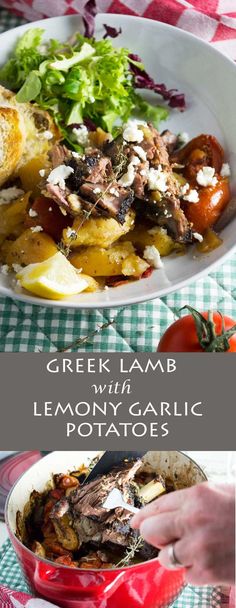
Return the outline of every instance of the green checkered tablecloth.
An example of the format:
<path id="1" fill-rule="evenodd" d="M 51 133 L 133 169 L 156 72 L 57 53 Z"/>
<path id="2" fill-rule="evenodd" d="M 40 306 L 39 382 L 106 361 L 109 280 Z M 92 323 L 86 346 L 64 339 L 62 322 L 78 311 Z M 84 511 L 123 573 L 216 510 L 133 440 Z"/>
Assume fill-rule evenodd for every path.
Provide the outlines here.
<path id="1" fill-rule="evenodd" d="M 234 256 L 214 273 L 190 284 L 186 287 L 163 298 L 137 305 L 115 309 L 87 311 L 67 310 L 34 306 L 6 299 L 0 299 L 0 352 L 36 351 L 53 352 L 67 348 L 73 343 L 72 350 L 122 352 L 154 351 L 161 335 L 168 326 L 179 315 L 178 310 L 186 304 L 197 306 L 199 310 L 208 309 L 217 309 L 236 319 L 236 256 Z"/>
<path id="2" fill-rule="evenodd" d="M 228 604 L 228 595 L 225 595 L 219 588 L 203 587 L 204 588 L 198 587 L 187 586 L 177 600 L 173 603 L 173 608 L 225 608 Z M 14 551 L 9 540 L 7 540 L 0 551 L 0 585 L 4 584 L 12 589 L 24 592 L 29 592 L 27 584 L 24 579 Z"/>
<path id="3" fill-rule="evenodd" d="M 0 352 L 37 351 L 44 351 L 51 352 L 66 348 L 74 344 L 71 350 L 132 352 L 141 351 L 154 351 L 161 335 L 167 327 L 178 315 L 178 310 L 187 303 L 196 306 L 201 310 L 210 308 L 219 309 L 224 313 L 236 318 L 236 254 L 215 272 L 204 278 L 190 284 L 186 287 L 161 299 L 139 305 L 106 310 L 83 311 L 33 306 L 14 301 L 8 298 L 0 298 Z M 21 24 L 24 20 L 11 15 L 4 10 L 0 8 L 0 32 Z"/>

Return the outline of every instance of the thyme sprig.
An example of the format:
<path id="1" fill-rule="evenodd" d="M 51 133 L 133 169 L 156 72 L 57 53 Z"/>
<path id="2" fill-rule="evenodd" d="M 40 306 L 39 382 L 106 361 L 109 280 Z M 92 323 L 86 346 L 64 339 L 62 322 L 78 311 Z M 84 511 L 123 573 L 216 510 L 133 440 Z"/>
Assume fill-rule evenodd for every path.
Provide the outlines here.
<path id="1" fill-rule="evenodd" d="M 66 352 L 74 348 L 82 346 L 85 343 L 89 341 L 98 334 L 105 329 L 114 324 L 115 320 L 111 320 L 101 325 L 95 330 L 90 334 L 82 338 L 79 338 L 70 344 L 58 350 L 58 352 Z"/>
<path id="2" fill-rule="evenodd" d="M 67 258 L 69 257 L 71 250 L 71 242 L 77 239 L 77 233 L 76 231 L 69 228 L 66 230 L 71 230 L 71 232 L 69 238 L 69 243 L 65 243 L 61 240 L 57 245 L 58 250 Z"/>
<path id="3" fill-rule="evenodd" d="M 115 568 L 119 567 L 123 567 L 129 565 L 132 560 L 135 556 L 136 553 L 140 550 L 144 543 L 143 537 L 139 536 L 133 538 L 129 546 L 127 547 L 126 552 L 124 556 L 115 566 Z"/>
<path id="4" fill-rule="evenodd" d="M 114 187 L 117 180 L 124 171 L 127 164 L 127 157 L 124 153 L 122 148 L 119 153 L 113 174 L 110 179 L 108 177 L 108 184 L 104 191 L 100 194 L 93 205 L 90 206 L 92 207 L 88 210 L 83 209 L 82 212 L 83 213 L 81 221 L 77 229 L 76 228 L 75 236 L 71 233 L 70 239 L 71 241 L 76 240 L 78 232 L 82 227 L 85 221 L 87 221 L 93 213 L 97 206 L 104 198 L 104 197 L 109 191 L 113 187 Z M 71 249 L 69 244 L 65 244 L 62 240 L 58 245 L 58 249 L 68 258 L 70 254 Z"/>
<path id="5" fill-rule="evenodd" d="M 77 234 L 85 222 L 85 221 L 89 219 L 93 212 L 96 208 L 99 202 L 103 200 L 104 197 L 109 191 L 116 179 L 116 176 L 114 176 L 109 182 L 107 187 L 97 199 L 93 205 L 92 205 L 90 210 L 89 211 L 83 210 L 83 216 L 79 225 L 77 229 Z"/>
<path id="6" fill-rule="evenodd" d="M 124 153 L 122 148 L 119 152 L 118 159 L 115 165 L 115 171 L 114 169 L 113 174 L 108 180 L 108 184 L 104 191 L 99 195 L 95 202 L 91 207 L 89 211 L 83 209 L 83 216 L 79 225 L 77 229 L 77 234 L 83 225 L 86 220 L 88 220 L 96 208 L 98 204 L 102 201 L 104 197 L 115 184 L 120 176 L 123 172 L 127 164 L 127 157 Z"/>

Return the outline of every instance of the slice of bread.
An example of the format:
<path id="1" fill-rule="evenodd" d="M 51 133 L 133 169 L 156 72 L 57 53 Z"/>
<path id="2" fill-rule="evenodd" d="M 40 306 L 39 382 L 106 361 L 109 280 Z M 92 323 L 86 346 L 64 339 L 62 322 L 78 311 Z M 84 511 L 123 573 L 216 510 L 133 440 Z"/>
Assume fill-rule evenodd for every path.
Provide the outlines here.
<path id="1" fill-rule="evenodd" d="M 22 134 L 22 127 L 19 111 L 10 107 L 0 107 L 0 186 L 13 174 L 22 157 L 24 145 L 24 138 Z"/>
<path id="2" fill-rule="evenodd" d="M 17 176 L 17 171 L 31 159 L 46 154 L 54 144 L 54 143 L 60 139 L 60 133 L 53 120 L 49 114 L 35 105 L 28 103 L 18 103 L 14 94 L 0 85 L 0 186 L 12 176 Z"/>

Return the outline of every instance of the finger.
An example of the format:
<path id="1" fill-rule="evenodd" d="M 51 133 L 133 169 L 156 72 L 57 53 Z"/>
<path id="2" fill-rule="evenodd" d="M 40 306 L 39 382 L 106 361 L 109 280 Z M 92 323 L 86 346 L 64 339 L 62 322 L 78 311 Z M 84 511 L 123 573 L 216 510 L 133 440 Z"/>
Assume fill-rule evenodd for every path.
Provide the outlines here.
<path id="1" fill-rule="evenodd" d="M 181 531 L 179 528 L 178 521 L 179 517 L 176 512 L 169 514 L 159 514 L 149 518 L 145 519 L 141 524 L 140 529 L 140 533 L 144 540 L 150 544 L 158 548 L 177 540 L 181 535 Z"/>
<path id="2" fill-rule="evenodd" d="M 158 559 L 161 564 L 165 567 L 169 569 L 177 569 L 183 566 L 186 567 L 192 567 L 193 560 L 189 551 L 188 544 L 188 539 L 182 539 L 175 542 L 174 545 L 174 553 L 176 560 L 180 563 L 177 565 L 173 565 L 171 558 L 170 546 L 166 546 L 161 549 L 158 555 Z"/>
<path id="3" fill-rule="evenodd" d="M 187 498 L 187 493 L 193 488 L 188 488 L 183 490 L 178 490 L 165 495 L 158 498 L 150 504 L 144 507 L 133 517 L 131 521 L 131 525 L 134 529 L 138 529 L 143 521 L 147 518 L 156 515 L 154 514 L 170 511 L 175 511 L 183 505 Z"/>

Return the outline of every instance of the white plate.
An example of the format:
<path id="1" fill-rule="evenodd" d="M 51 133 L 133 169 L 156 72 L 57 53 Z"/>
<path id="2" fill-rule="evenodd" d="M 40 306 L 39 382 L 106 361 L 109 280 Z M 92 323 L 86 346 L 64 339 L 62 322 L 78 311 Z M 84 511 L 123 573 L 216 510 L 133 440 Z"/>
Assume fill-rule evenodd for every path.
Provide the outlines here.
<path id="1" fill-rule="evenodd" d="M 169 127 L 175 132 L 187 131 L 191 137 L 203 132 L 213 134 L 218 137 L 226 152 L 226 159 L 230 164 L 232 172 L 232 193 L 236 193 L 236 130 L 235 109 L 236 87 L 236 67 L 233 62 L 204 42 L 192 35 L 168 25 L 150 20 L 122 15 L 101 14 L 96 17 L 96 36 L 101 37 L 104 32 L 102 25 L 107 24 L 122 28 L 122 34 L 113 41 L 114 45 L 128 47 L 132 52 L 140 55 L 148 71 L 157 82 L 164 82 L 169 88 L 176 88 L 186 94 L 187 108 L 185 112 L 171 111 L 170 117 L 166 123 L 162 123 L 161 128 Z M 25 292 L 20 294 L 15 293 L 9 277 L 0 273 L 0 294 L 33 304 L 71 308 L 101 308 L 132 304 L 162 296 L 183 286 L 213 269 L 218 264 L 223 262 L 236 247 L 236 217 L 222 232 L 223 244 L 208 255 L 195 257 L 193 248 L 190 247 L 187 254 L 181 257 L 170 256 L 164 259 L 164 270 L 155 270 L 150 278 L 134 282 L 104 292 L 83 294 L 61 301 L 53 301 L 34 297 Z M 38 26 L 44 28 L 47 38 L 56 37 L 63 41 L 82 26 L 80 17 L 74 15 L 49 19 L 22 26 L 0 35 L 0 50 L 1 64 L 6 60 L 17 39 L 29 28 Z"/>

